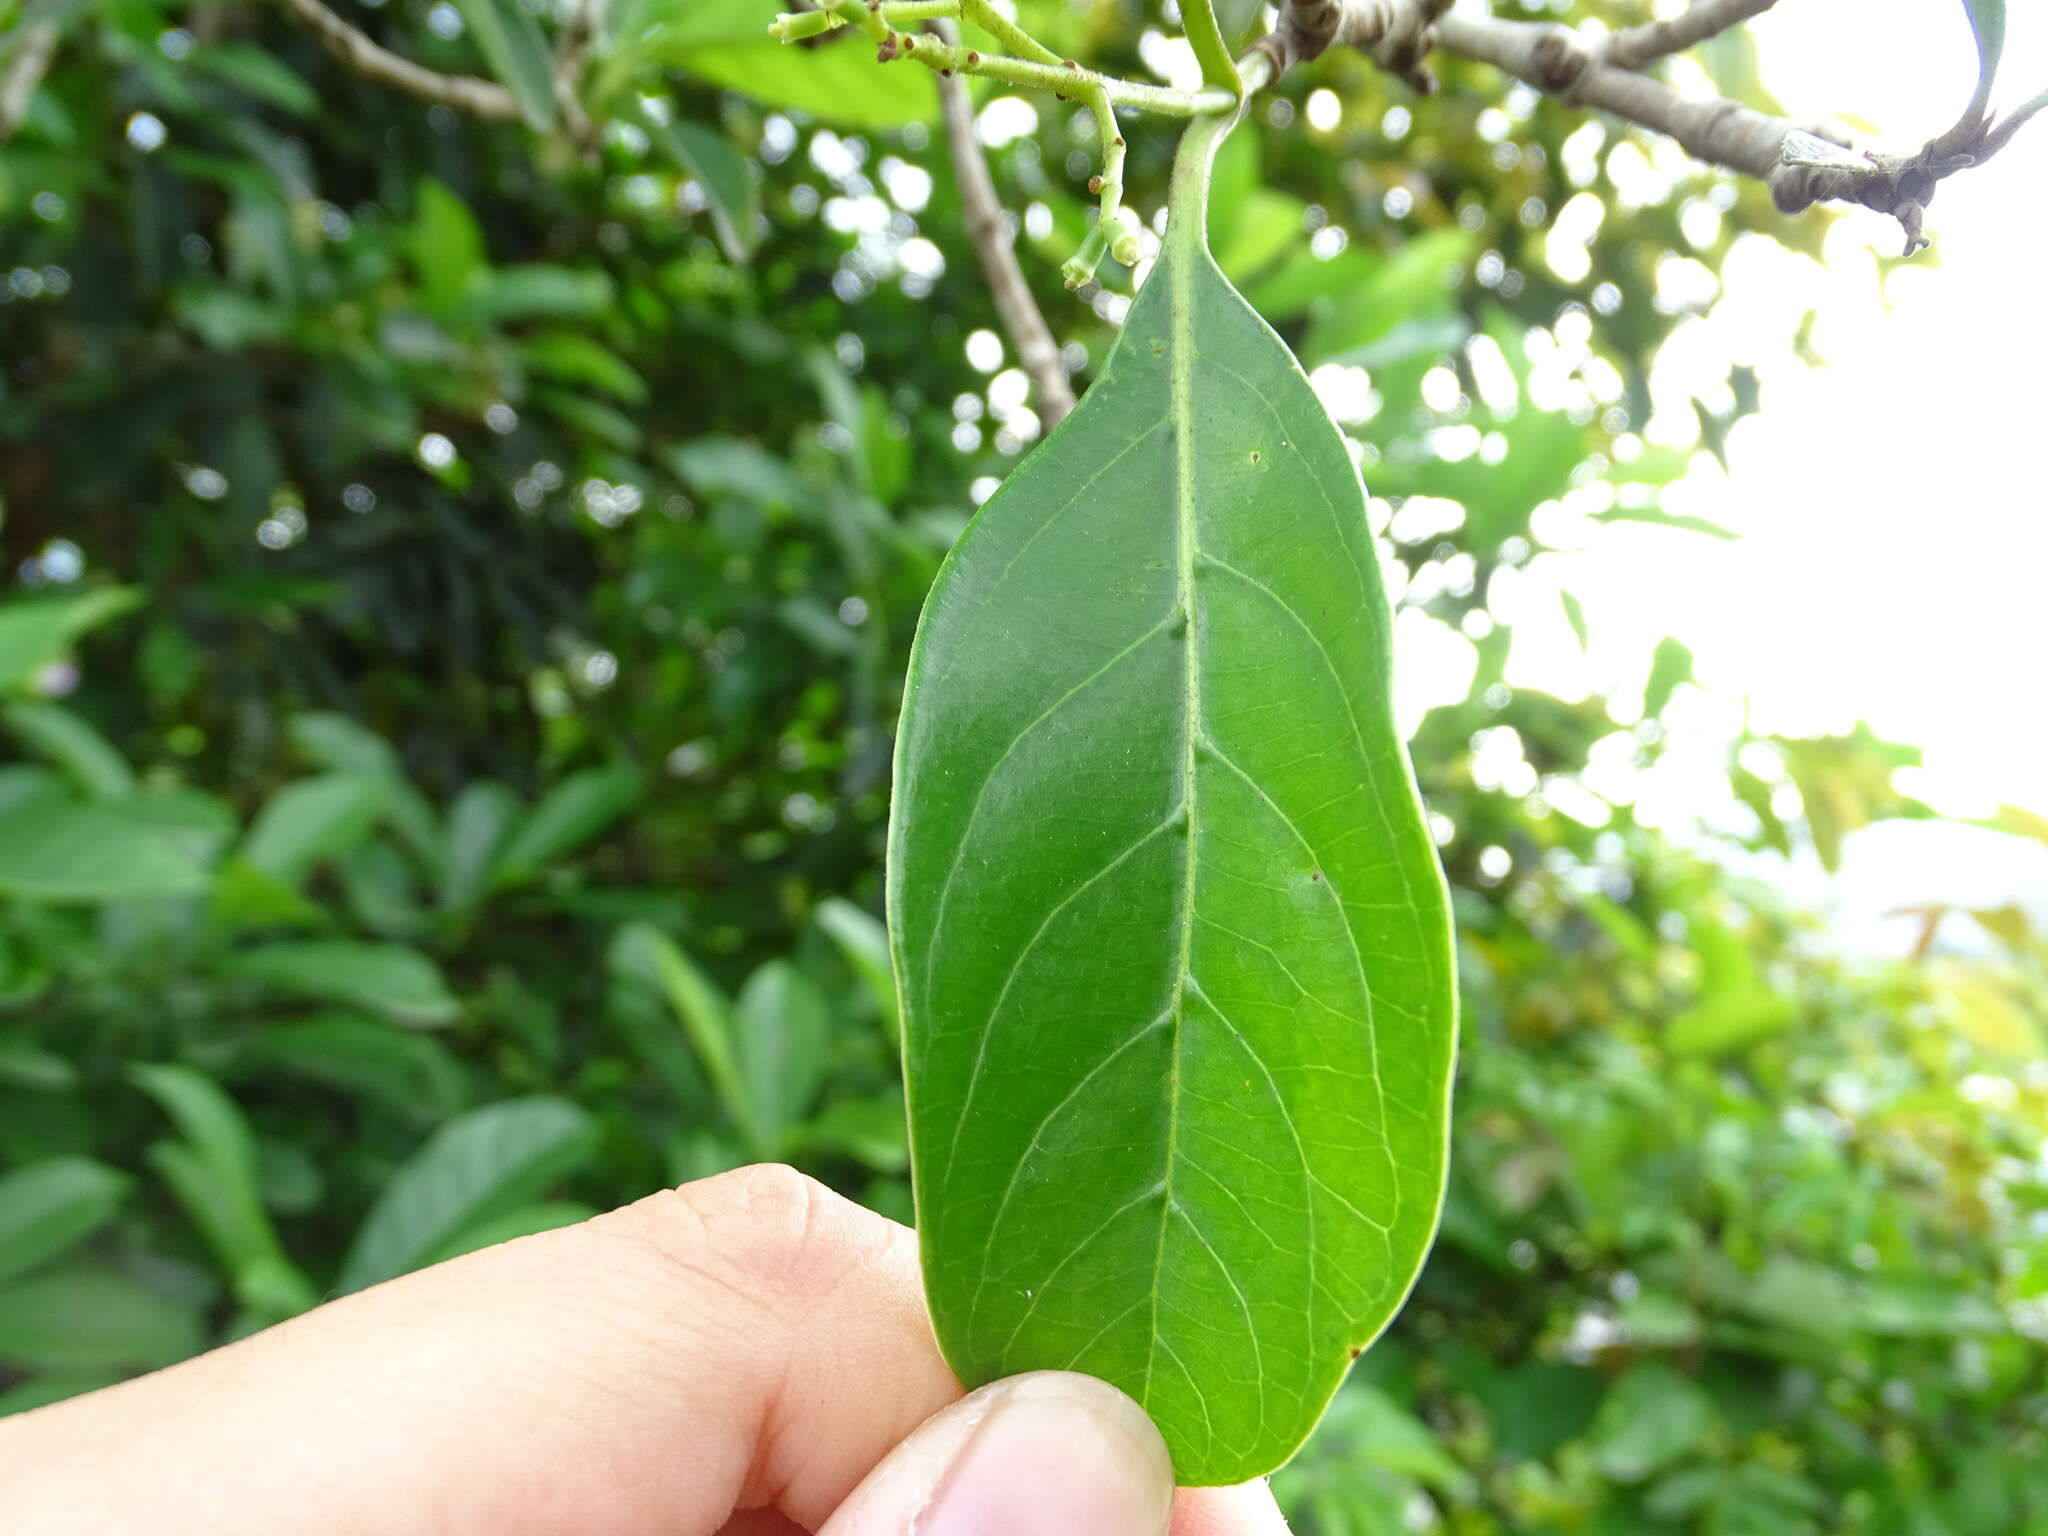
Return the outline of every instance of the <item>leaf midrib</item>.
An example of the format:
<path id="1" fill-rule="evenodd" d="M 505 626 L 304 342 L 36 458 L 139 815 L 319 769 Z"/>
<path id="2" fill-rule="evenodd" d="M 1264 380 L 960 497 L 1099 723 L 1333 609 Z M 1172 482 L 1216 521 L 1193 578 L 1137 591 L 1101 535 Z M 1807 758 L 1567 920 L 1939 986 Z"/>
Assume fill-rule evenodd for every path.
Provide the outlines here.
<path id="1" fill-rule="evenodd" d="M 1206 256 L 1205 234 L 1208 182 L 1214 149 L 1236 120 L 1237 112 L 1191 124 L 1184 134 L 1173 168 L 1165 266 L 1170 289 L 1168 350 L 1170 361 L 1169 413 L 1175 448 L 1176 597 L 1183 644 L 1183 748 L 1181 805 L 1185 854 L 1170 1024 L 1167 1123 L 1160 1188 L 1161 1205 L 1150 1292 L 1150 1321 L 1142 1401 L 1148 1401 L 1162 1338 L 1159 1315 L 1167 1233 L 1176 1209 L 1173 1188 L 1183 1093 L 1181 1080 L 1187 987 L 1190 977 L 1198 851 L 1197 759 L 1201 702 L 1200 618 L 1195 575 L 1197 544 L 1193 387 L 1196 352 L 1192 321 L 1195 269 Z"/>

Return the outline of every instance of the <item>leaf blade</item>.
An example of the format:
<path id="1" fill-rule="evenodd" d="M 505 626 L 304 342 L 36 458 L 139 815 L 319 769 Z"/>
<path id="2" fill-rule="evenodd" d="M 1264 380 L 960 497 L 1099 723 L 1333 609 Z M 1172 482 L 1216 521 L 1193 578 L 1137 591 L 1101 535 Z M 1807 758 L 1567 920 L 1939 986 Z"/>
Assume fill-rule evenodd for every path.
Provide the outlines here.
<path id="1" fill-rule="evenodd" d="M 1391 714 L 1388 619 L 1356 470 L 1291 354 L 1219 274 L 1201 237 L 1202 197 L 1218 125 L 1200 124 L 1183 144 L 1166 247 L 1098 381 L 1056 436 L 991 499 L 941 571 L 918 630 L 899 740 L 889 865 L 890 928 L 903 995 L 913 1157 L 928 1299 L 946 1358 L 969 1384 L 1036 1367 L 1081 1368 L 1136 1396 L 1163 1429 L 1182 1483 L 1230 1483 L 1272 1470 L 1309 1432 L 1350 1362 L 1399 1307 L 1433 1235 L 1445 1165 L 1453 1007 L 1447 898 Z"/>

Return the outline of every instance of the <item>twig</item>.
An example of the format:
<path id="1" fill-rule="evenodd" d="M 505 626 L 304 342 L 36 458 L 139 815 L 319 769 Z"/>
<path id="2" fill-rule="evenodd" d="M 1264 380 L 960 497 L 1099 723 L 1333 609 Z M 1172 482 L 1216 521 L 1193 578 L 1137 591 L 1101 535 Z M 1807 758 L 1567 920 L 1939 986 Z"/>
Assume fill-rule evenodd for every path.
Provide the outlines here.
<path id="1" fill-rule="evenodd" d="M 1695 158 L 1766 181 L 1780 210 L 1792 214 L 1823 201 L 1851 201 L 1898 218 L 1906 234 L 1908 255 L 1924 243 L 1923 215 L 1939 181 L 1998 152 L 2022 123 L 2048 104 L 2037 99 L 1996 125 L 1972 107 L 1955 126 L 1911 155 L 1808 153 L 1839 143 L 1834 134 L 1722 98 L 1692 99 L 1629 66 L 1651 62 L 1769 8 L 1770 0 L 1700 0 L 1681 16 L 1595 40 L 1555 23 L 1518 21 L 1448 8 L 1448 0 L 1283 0 L 1279 24 L 1262 45 L 1276 73 L 1337 43 L 1356 47 L 1421 91 L 1435 86 L 1423 60 L 1433 49 L 1489 64 L 1566 103 L 1593 107 L 1675 140 Z"/>
<path id="2" fill-rule="evenodd" d="M 558 36 L 552 68 L 554 96 L 569 137 L 580 147 L 586 159 L 595 159 L 599 146 L 599 135 L 583 105 L 579 91 L 595 42 L 603 29 L 609 7 L 608 0 L 579 0 Z"/>
<path id="3" fill-rule="evenodd" d="M 1035 301 L 1009 241 L 1000 203 L 976 131 L 972 102 L 961 78 L 944 74 L 937 81 L 951 157 L 962 204 L 966 231 L 976 250 L 1003 325 L 1033 386 L 1039 415 L 1047 430 L 1057 425 L 1074 407 L 1075 399 L 1059 349 Z"/>
<path id="4" fill-rule="evenodd" d="M 56 22 L 43 21 L 34 23 L 25 28 L 11 60 L 0 74 L 0 142 L 6 141 L 25 119 L 33 98 L 54 55 L 58 38 Z"/>
<path id="5" fill-rule="evenodd" d="M 1606 39 L 1601 50 L 1602 61 L 1620 68 L 1639 70 L 1656 61 L 1693 47 L 1771 9 L 1777 0 L 1697 0 L 1677 17 L 1622 29 Z"/>
<path id="6" fill-rule="evenodd" d="M 426 101 L 446 105 L 484 119 L 517 120 L 522 116 L 518 103 L 508 88 L 476 77 L 449 75 L 426 69 L 386 49 L 317 0 L 284 0 L 285 7 L 317 34 L 327 49 L 360 75 Z"/>

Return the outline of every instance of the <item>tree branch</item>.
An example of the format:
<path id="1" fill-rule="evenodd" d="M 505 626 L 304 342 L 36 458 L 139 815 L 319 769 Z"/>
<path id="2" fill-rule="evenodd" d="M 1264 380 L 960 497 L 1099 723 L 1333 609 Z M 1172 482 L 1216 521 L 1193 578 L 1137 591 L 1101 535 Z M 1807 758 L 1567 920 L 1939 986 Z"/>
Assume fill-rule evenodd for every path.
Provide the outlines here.
<path id="1" fill-rule="evenodd" d="M 2043 103 L 2030 103 L 1997 125 L 1973 112 L 1913 155 L 1834 152 L 1840 140 L 1826 129 L 1765 113 L 1724 98 L 1692 99 L 1637 69 L 1769 9 L 1772 0 L 1700 0 L 1678 17 L 1594 40 L 1556 23 L 1507 20 L 1484 13 L 1449 9 L 1449 0 L 1283 0 L 1279 24 L 1261 46 L 1277 73 L 1295 62 L 1312 59 L 1334 43 L 1357 48 L 1422 92 L 1435 86 L 1423 60 L 1432 49 L 1489 64 L 1568 104 L 1593 107 L 1677 141 L 1694 158 L 1766 181 L 1780 210 L 1792 214 L 1825 200 L 1857 203 L 1898 218 L 1906 233 L 1908 254 L 1926 242 L 1921 233 L 1924 211 L 1940 179 L 1994 155 Z"/>
<path id="2" fill-rule="evenodd" d="M 0 73 L 0 142 L 5 142 L 24 121 L 36 91 L 54 55 L 58 38 L 58 27 L 53 21 L 32 23 L 24 29 L 12 58 Z"/>
<path id="3" fill-rule="evenodd" d="M 448 75 L 429 70 L 386 49 L 317 0 L 282 0 L 288 10 L 313 31 L 332 54 L 366 78 L 432 103 L 445 105 L 488 120 L 518 120 L 522 115 L 513 94 L 501 85 L 475 77 Z"/>
<path id="4" fill-rule="evenodd" d="M 1639 70 L 1658 60 L 1693 47 L 1772 8 L 1777 0 L 1697 0 L 1677 17 L 1622 29 L 1606 39 L 1602 48 L 1602 61 L 1620 68 Z"/>
<path id="5" fill-rule="evenodd" d="M 976 130 L 972 104 L 963 81 L 950 73 L 937 79 L 951 158 L 964 212 L 964 225 L 977 253 L 1003 326 L 1033 384 L 1038 413 L 1048 432 L 1070 412 L 1076 402 L 1059 349 L 1033 297 L 1010 243 L 1001 207 Z"/>

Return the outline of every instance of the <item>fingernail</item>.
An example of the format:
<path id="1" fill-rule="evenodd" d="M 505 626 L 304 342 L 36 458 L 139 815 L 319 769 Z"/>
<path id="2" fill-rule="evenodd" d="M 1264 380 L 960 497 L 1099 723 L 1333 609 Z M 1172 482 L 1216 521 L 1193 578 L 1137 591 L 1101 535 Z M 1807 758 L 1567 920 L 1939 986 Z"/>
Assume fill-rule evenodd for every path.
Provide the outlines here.
<path id="1" fill-rule="evenodd" d="M 1095 1378 L 1064 1372 L 1040 1372 L 1013 1378 L 990 1390 L 996 1398 L 951 1460 L 914 1528 L 914 1536 L 1164 1536 L 1171 1516 L 1174 1476 L 1166 1447 L 1146 1413 L 1129 1397 Z"/>

